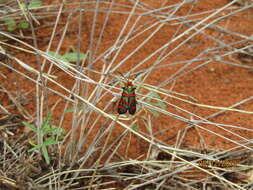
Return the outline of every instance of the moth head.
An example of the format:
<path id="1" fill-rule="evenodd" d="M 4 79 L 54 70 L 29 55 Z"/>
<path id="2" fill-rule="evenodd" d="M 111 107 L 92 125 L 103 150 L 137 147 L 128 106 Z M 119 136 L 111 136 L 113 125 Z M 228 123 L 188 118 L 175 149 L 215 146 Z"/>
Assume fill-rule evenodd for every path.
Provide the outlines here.
<path id="1" fill-rule="evenodd" d="M 131 81 L 128 81 L 125 85 L 126 87 L 133 86 L 133 85 Z"/>
<path id="2" fill-rule="evenodd" d="M 122 88 L 125 90 L 130 90 L 131 91 L 136 89 L 136 87 L 132 84 L 133 83 L 129 81 L 127 82 L 126 82 L 124 87 Z"/>

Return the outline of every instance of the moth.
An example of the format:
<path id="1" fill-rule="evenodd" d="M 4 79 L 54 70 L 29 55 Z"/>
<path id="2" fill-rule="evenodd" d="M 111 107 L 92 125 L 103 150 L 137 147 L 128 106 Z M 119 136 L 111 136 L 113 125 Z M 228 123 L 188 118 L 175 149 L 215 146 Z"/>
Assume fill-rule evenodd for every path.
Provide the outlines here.
<path id="1" fill-rule="evenodd" d="M 128 81 L 125 85 L 126 86 L 122 87 L 123 91 L 120 100 L 118 104 L 118 113 L 121 114 L 125 114 L 128 110 L 129 114 L 134 115 L 136 111 L 136 104 L 137 104 L 135 91 L 136 89 L 136 87 L 132 84 L 133 83 Z"/>

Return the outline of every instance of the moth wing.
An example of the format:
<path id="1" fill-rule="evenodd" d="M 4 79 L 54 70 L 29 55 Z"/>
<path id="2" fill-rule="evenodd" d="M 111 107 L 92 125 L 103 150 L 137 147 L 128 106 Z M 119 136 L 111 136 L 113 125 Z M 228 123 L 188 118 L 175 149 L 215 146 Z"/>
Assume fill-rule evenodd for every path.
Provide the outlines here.
<path id="1" fill-rule="evenodd" d="M 133 93 L 133 96 L 129 97 L 129 105 L 128 110 L 129 114 L 133 115 L 134 113 L 135 115 L 136 110 L 136 106 L 137 102 L 135 98 L 135 93 Z"/>
<path id="2" fill-rule="evenodd" d="M 128 102 L 126 101 L 127 99 L 127 97 L 121 97 L 121 98 L 118 105 L 118 113 L 121 114 L 125 114 L 127 112 L 128 108 Z"/>

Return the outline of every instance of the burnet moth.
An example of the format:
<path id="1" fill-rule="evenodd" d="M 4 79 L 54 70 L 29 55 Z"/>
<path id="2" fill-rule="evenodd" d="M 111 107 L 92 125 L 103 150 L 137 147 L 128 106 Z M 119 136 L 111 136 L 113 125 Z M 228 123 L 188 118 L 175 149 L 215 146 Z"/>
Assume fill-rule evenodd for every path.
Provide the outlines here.
<path id="1" fill-rule="evenodd" d="M 132 82 L 129 82 L 129 81 L 124 85 L 126 86 L 122 87 L 123 91 L 118 105 L 118 113 L 120 114 L 124 114 L 128 111 L 131 115 L 135 114 L 136 110 L 136 104 L 137 104 L 135 92 L 136 88 L 137 87 L 133 86 Z"/>

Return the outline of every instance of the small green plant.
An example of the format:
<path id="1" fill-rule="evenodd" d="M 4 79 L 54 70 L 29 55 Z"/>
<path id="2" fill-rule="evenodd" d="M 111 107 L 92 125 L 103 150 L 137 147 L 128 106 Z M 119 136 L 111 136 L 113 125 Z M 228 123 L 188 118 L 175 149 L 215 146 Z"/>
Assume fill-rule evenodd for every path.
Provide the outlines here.
<path id="1" fill-rule="evenodd" d="M 37 134 L 39 133 L 43 134 L 44 139 L 43 140 L 42 144 L 38 145 L 29 140 L 29 143 L 34 147 L 30 149 L 27 151 L 30 152 L 41 149 L 44 157 L 47 164 L 50 164 L 50 159 L 47 148 L 49 145 L 53 145 L 58 144 L 61 142 L 58 140 L 62 138 L 65 132 L 64 129 L 51 125 L 50 126 L 51 116 L 51 112 L 49 112 L 44 120 L 40 129 L 35 127 L 33 124 L 30 124 L 26 122 L 22 122 L 24 126 L 28 127 L 29 128 L 34 132 Z"/>
<path id="2" fill-rule="evenodd" d="M 149 104 L 160 108 L 164 110 L 166 110 L 166 105 L 161 98 L 158 93 L 154 92 L 150 92 L 149 98 L 148 96 L 144 101 Z M 148 111 L 155 116 L 158 116 L 159 114 L 156 110 L 149 108 L 147 108 Z M 137 82 L 141 83 L 142 79 L 142 73 L 139 73 L 137 76 L 135 81 L 137 81 Z M 140 89 L 139 92 L 141 93 L 143 89 Z"/>
<path id="3" fill-rule="evenodd" d="M 79 56 L 78 54 L 78 52 L 75 51 L 63 54 L 63 55 L 58 54 L 52 51 L 49 51 L 48 54 L 60 60 L 64 61 L 67 65 L 64 66 L 68 66 L 69 64 L 69 62 L 76 62 L 78 59 L 78 55 L 79 57 L 80 62 L 81 61 L 85 59 L 87 55 L 83 53 L 79 53 Z"/>
<path id="4" fill-rule="evenodd" d="M 49 51 L 48 54 L 56 58 L 66 62 L 76 62 L 78 59 L 78 52 L 77 52 L 73 51 L 75 52 L 66 53 L 62 55 L 56 53 L 52 51 Z M 86 54 L 82 53 L 80 53 L 79 56 L 80 56 L 80 60 L 82 60 L 86 58 Z"/>
<path id="5" fill-rule="evenodd" d="M 166 110 L 166 106 L 164 102 L 162 101 L 160 96 L 155 92 L 151 92 L 151 93 L 147 99 L 144 101 L 151 105 L 158 107 L 164 110 Z M 149 108 L 146 109 L 151 112 L 154 116 L 158 116 L 158 112 L 156 110 Z M 154 97 L 155 99 L 155 100 L 153 99 Z"/>
<path id="6" fill-rule="evenodd" d="M 6 26 L 7 24 L 7 30 L 10 32 L 12 32 L 16 30 L 17 29 L 28 29 L 29 27 L 29 23 L 26 21 L 22 21 L 18 23 L 11 17 L 8 17 L 1 20 L 5 21 L 4 22 Z"/>
<path id="7" fill-rule="evenodd" d="M 7 24 L 7 30 L 10 32 L 12 32 L 18 29 L 28 29 L 30 25 L 29 26 L 29 22 L 23 20 L 19 22 L 18 22 L 12 17 L 8 17 L 8 14 L 5 18 L 1 19 L 4 23 L 6 26 Z M 21 3 L 20 8 L 25 11 L 27 9 L 34 9 L 42 5 L 43 5 L 41 1 L 36 0 L 32 0 L 29 4 L 26 5 L 25 3 Z"/>
<path id="8" fill-rule="evenodd" d="M 27 4 L 23 3 L 21 3 L 21 7 L 27 9 L 34 9 L 39 7 L 43 5 L 43 3 L 41 1 L 37 0 L 33 0 L 31 1 Z"/>

